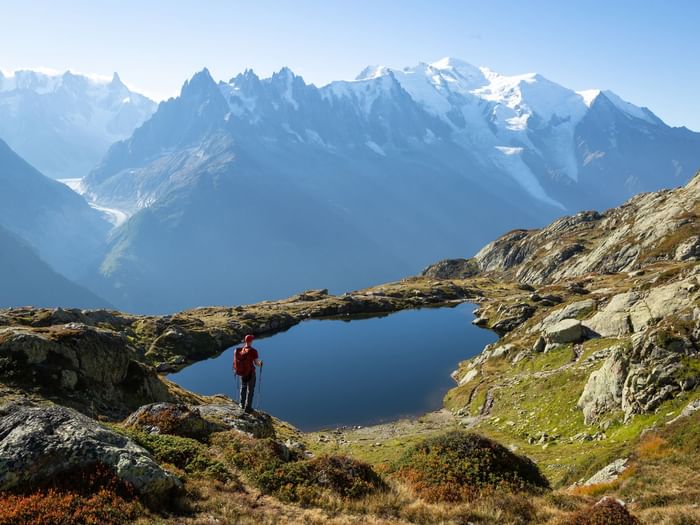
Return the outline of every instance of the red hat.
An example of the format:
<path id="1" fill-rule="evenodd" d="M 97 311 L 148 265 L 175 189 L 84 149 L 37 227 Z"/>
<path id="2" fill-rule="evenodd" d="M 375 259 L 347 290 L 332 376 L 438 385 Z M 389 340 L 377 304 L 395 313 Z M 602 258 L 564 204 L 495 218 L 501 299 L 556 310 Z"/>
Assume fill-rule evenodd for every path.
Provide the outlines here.
<path id="1" fill-rule="evenodd" d="M 254 340 L 254 336 L 249 334 L 245 336 L 244 341 L 246 343 L 250 343 Z"/>

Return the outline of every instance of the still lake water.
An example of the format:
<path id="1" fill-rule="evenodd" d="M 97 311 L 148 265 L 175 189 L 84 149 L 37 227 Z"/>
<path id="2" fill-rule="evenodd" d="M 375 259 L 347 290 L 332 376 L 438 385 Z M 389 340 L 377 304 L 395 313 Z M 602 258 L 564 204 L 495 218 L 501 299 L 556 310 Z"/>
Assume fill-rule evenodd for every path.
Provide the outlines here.
<path id="1" fill-rule="evenodd" d="M 450 375 L 460 361 L 478 354 L 485 345 L 497 339 L 496 333 L 471 325 L 473 304 L 464 303 L 452 308 L 429 308 L 401 311 L 384 317 L 347 320 L 309 320 L 268 338 L 255 339 L 254 345 L 264 363 L 262 383 L 258 369 L 258 385 L 262 390 L 256 391 L 255 406 L 306 431 L 349 425 L 367 425 L 423 413 L 440 408 L 444 394 L 455 384 Z M 223 393 L 237 400 L 236 380 L 231 371 L 233 349 L 228 349 L 218 357 L 193 364 L 168 378 L 188 389 L 206 395 Z"/>

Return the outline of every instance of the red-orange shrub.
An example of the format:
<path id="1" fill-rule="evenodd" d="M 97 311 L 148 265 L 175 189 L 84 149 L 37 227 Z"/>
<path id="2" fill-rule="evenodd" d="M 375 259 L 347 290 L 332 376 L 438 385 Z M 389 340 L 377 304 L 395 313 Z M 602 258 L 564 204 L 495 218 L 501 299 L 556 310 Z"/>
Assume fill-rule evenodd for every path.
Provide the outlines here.
<path id="1" fill-rule="evenodd" d="M 27 488 L 21 491 L 0 493 L 0 525 L 38 525 L 42 524 L 63 525 L 119 525 L 131 523 L 144 510 L 135 496 L 132 488 L 121 481 L 107 468 L 101 465 L 95 465 L 90 467 L 66 473 L 61 478 L 31 489 Z"/>

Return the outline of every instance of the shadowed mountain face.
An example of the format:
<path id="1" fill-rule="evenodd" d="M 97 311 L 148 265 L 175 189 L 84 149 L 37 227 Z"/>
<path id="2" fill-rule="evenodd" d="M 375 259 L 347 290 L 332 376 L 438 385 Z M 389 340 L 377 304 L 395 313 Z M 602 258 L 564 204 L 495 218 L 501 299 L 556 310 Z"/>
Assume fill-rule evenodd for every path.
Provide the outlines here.
<path id="1" fill-rule="evenodd" d="M 49 74 L 33 71 L 17 71 L 6 77 L 0 71 L 0 139 L 4 140 L 20 155 L 47 176 L 54 178 L 73 178 L 85 176 L 106 152 L 112 143 L 129 137 L 134 130 L 155 111 L 156 105 L 153 101 L 126 88 L 116 73 L 112 79 L 97 79 L 68 72 L 61 74 Z"/>
<path id="2" fill-rule="evenodd" d="M 451 59 L 406 70 L 368 69 L 354 82 L 335 82 L 319 89 L 285 69 L 265 80 L 248 71 L 227 82 L 216 83 L 205 69 L 184 85 L 180 96 L 161 104 L 157 112 L 127 140 L 116 144 L 85 180 L 86 189 L 100 204 L 128 211 L 133 217 L 114 234 L 106 257 L 90 282 L 118 306 L 139 311 L 167 311 L 194 305 L 249 302 L 284 295 L 311 286 L 342 290 L 414 273 L 434 259 L 467 255 L 494 237 L 511 228 L 540 226 L 567 211 L 613 206 L 639 191 L 683 184 L 700 164 L 700 135 L 683 128 L 669 128 L 649 111 L 629 104 L 610 92 L 574 92 L 537 75 L 506 77 Z"/>
<path id="3" fill-rule="evenodd" d="M 27 243 L 1 226 L 0 227 L 0 289 L 0 308 L 15 306 L 60 307 L 99 308 L 110 307 L 107 302 L 86 289 L 68 280 L 51 269 Z"/>
<path id="4" fill-rule="evenodd" d="M 63 184 L 45 177 L 13 152 L 4 142 L 0 140 L 0 225 L 27 241 L 35 248 L 39 256 L 55 270 L 72 279 L 79 278 L 101 257 L 110 225 L 100 213 L 90 207 L 85 200 Z"/>

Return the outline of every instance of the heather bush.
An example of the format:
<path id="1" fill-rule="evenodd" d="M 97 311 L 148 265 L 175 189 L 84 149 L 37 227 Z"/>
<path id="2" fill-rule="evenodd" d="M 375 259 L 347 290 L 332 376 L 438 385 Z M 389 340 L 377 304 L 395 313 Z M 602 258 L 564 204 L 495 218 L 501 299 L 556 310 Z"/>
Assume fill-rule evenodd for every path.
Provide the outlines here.
<path id="1" fill-rule="evenodd" d="M 606 497 L 596 504 L 580 511 L 576 513 L 571 517 L 563 521 L 561 525 L 639 525 L 639 520 L 631 514 L 624 506 L 614 499 Z"/>
<path id="2" fill-rule="evenodd" d="M 345 456 L 322 456 L 310 459 L 303 459 L 288 450 L 285 446 L 270 438 L 256 439 L 239 436 L 227 440 L 227 458 L 246 473 L 247 477 L 263 492 L 274 495 L 283 500 L 311 504 L 317 501 L 325 491 L 344 498 L 358 498 L 382 489 L 386 486 L 381 478 L 370 465 Z"/>
<path id="3" fill-rule="evenodd" d="M 65 473 L 56 479 L 37 487 L 0 494 L 0 525 L 32 525 L 41 524 L 64 525 L 119 525 L 131 523 L 140 515 L 144 513 L 144 509 L 138 500 L 132 487 L 119 479 L 109 468 L 100 464 Z"/>
<path id="4" fill-rule="evenodd" d="M 439 436 L 427 439 L 409 449 L 397 465 L 397 475 L 407 482 L 419 496 L 428 501 L 444 501 L 451 502 L 466 501 L 476 498 L 483 490 L 497 487 L 512 490 L 532 490 L 548 488 L 549 484 L 536 465 L 526 457 L 517 455 L 494 441 L 475 434 L 458 431 L 453 431 Z"/>

